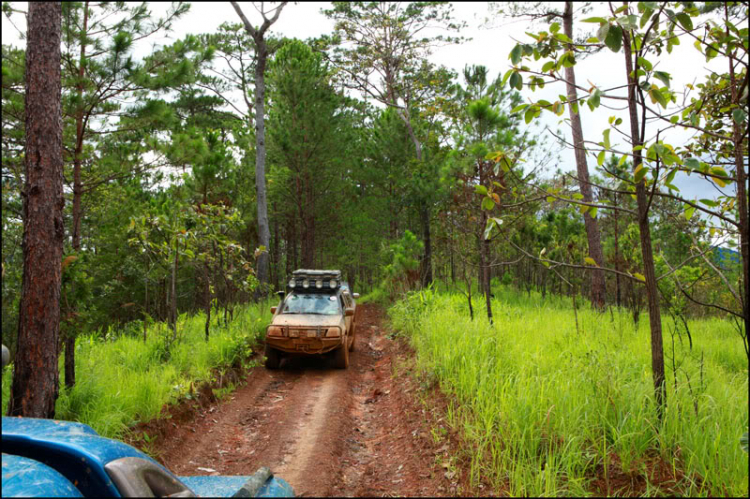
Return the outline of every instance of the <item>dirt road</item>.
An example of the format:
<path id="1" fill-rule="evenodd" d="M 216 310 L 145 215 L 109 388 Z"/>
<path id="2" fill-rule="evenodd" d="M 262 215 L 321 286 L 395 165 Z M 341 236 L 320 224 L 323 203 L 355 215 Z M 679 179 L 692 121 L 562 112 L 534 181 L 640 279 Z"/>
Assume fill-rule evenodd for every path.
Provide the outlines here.
<path id="1" fill-rule="evenodd" d="M 419 496 L 454 495 L 459 492 L 454 476 L 445 463 L 450 460 L 450 446 L 433 439 L 428 422 L 431 417 L 415 399 L 415 383 L 404 377 L 397 383 L 392 377 L 393 365 L 398 353 L 398 346 L 386 337 L 381 328 L 382 311 L 374 306 L 359 306 L 356 346 L 348 370 L 337 370 L 325 359 L 313 358 L 291 359 L 283 363 L 280 370 L 270 371 L 260 366 L 251 372 L 246 383 L 223 402 L 204 405 L 166 423 L 155 441 L 157 454 L 163 463 L 179 475 L 219 474 L 224 475 L 246 475 L 265 465 L 292 484 L 297 495 L 316 496 Z"/>

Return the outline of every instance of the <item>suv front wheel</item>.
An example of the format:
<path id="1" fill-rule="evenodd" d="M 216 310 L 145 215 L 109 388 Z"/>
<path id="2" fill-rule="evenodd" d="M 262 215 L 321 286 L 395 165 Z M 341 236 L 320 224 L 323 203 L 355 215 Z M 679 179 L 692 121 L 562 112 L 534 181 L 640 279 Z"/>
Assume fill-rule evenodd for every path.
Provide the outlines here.
<path id="1" fill-rule="evenodd" d="M 347 369 L 349 365 L 349 349 L 345 341 L 341 347 L 335 350 L 335 364 L 336 368 L 341 369 Z"/>
<path id="2" fill-rule="evenodd" d="M 280 352 L 266 344 L 265 347 L 265 358 L 266 356 L 265 367 L 268 369 L 277 369 L 280 364 Z"/>

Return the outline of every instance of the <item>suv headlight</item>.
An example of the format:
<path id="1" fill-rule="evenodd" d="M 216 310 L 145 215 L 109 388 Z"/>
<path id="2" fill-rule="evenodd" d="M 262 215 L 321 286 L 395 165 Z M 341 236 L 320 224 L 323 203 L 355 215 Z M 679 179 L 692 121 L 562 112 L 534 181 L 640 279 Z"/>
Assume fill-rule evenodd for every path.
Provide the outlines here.
<path id="1" fill-rule="evenodd" d="M 268 331 L 267 336 L 281 337 L 285 335 L 284 334 L 283 328 L 279 327 L 273 327 L 273 326 L 268 328 Z"/>

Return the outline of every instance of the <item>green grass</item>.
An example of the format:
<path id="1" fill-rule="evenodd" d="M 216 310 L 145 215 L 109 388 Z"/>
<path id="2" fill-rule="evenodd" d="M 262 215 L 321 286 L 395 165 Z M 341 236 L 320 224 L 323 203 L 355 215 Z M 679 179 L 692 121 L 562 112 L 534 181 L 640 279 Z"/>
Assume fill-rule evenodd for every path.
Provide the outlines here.
<path id="1" fill-rule="evenodd" d="M 233 321 L 226 327 L 218 322 L 218 314 L 212 314 L 210 341 L 205 341 L 205 315 L 181 316 L 178 321 L 178 341 L 173 344 L 170 353 L 165 350 L 165 339 L 171 337 L 171 331 L 162 323 L 151 326 L 146 343 L 141 336 L 124 336 L 111 331 L 104 337 L 116 337 L 113 341 L 92 336 L 80 336 L 76 342 L 76 386 L 70 391 L 62 387 L 56 406 L 56 418 L 90 424 L 100 435 L 118 439 L 131 425 L 158 417 L 163 406 L 188 395 L 199 382 L 211 381 L 214 371 L 240 365 L 251 354 L 251 345 L 255 344 L 271 318 L 269 303 L 236 308 Z M 11 365 L 3 371 L 2 393 L 3 415 L 7 410 L 11 377 Z M 61 358 L 60 370 L 62 382 L 63 365 Z"/>
<path id="2" fill-rule="evenodd" d="M 648 319 L 645 314 L 637 331 L 627 311 L 600 314 L 583 306 L 578 312 L 579 333 L 569 299 L 550 295 L 544 301 L 535 293 L 529 297 L 498 286 L 492 303 L 495 323 L 490 325 L 479 299 L 473 302 L 477 319 L 470 321 L 465 296 L 431 292 L 415 293 L 389 308 L 393 328 L 409 337 L 416 350 L 418 370 L 427 381 L 435 381 L 452 401 L 447 420 L 466 438 L 471 480 L 476 484 L 481 479 L 514 496 L 592 495 L 591 478 L 619 471 L 647 476 L 646 494 L 669 494 L 648 478 L 648 465 L 659 458 L 686 477 L 674 489 L 685 495 L 748 496 L 748 456 L 739 446 L 739 438 L 748 428 L 748 362 L 739 336 L 728 322 L 716 319 L 689 322 L 694 344 L 691 352 L 686 337 L 674 339 L 675 362 L 678 367 L 676 385 L 672 369 L 672 322 L 664 319 L 664 344 L 668 394 L 668 407 L 661 424 L 654 409 Z"/>

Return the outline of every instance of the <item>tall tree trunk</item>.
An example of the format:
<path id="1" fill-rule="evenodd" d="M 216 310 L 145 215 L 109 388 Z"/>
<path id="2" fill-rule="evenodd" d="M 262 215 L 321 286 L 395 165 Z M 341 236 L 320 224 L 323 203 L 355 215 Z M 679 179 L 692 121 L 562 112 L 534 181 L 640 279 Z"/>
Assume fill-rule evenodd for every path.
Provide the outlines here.
<path id="1" fill-rule="evenodd" d="M 267 45 L 261 37 L 255 39 L 256 49 L 255 88 L 255 117 L 256 139 L 256 169 L 255 174 L 256 186 L 259 242 L 265 249 L 258 258 L 257 267 L 257 277 L 260 284 L 256 293 L 256 297 L 265 295 L 267 291 L 268 279 L 268 251 L 270 244 L 270 235 L 267 211 L 267 200 L 265 170 L 266 153 L 265 136 L 264 110 L 265 82 L 264 77 L 268 54 Z"/>
<path id="2" fill-rule="evenodd" d="M 746 173 L 744 167 L 743 141 L 745 137 L 741 129 L 741 125 L 732 119 L 733 131 L 732 140 L 734 148 L 734 160 L 736 172 L 737 188 L 737 204 L 740 238 L 740 251 L 742 262 L 742 274 L 743 288 L 740 292 L 741 304 L 744 320 L 746 343 L 750 332 L 750 224 L 748 217 L 748 198 Z M 734 69 L 734 57 L 730 57 L 729 62 L 730 83 L 732 103 L 741 107 L 739 88 Z M 728 7 L 725 2 L 725 20 L 727 27 L 727 35 L 729 35 L 729 20 Z"/>
<path id="3" fill-rule="evenodd" d="M 63 185 L 61 86 L 61 3 L 29 2 L 28 12 L 26 65 L 25 122 L 26 144 L 25 156 L 26 178 L 23 196 L 24 231 L 23 236 L 23 272 L 19 316 L 17 350 L 8 411 L 11 416 L 53 418 L 59 389 L 58 344 L 60 312 L 61 270 L 64 231 L 62 211 L 64 206 Z"/>
<path id="4" fill-rule="evenodd" d="M 169 314 L 171 327 L 173 331 L 172 341 L 176 341 L 177 332 L 177 328 L 176 324 L 177 320 L 177 304 L 176 283 L 176 279 L 178 267 L 179 247 L 179 241 L 177 237 L 175 237 L 175 249 L 174 262 L 172 271 L 170 301 L 170 310 Z"/>
<path id="5" fill-rule="evenodd" d="M 280 281 L 282 279 L 280 276 L 281 271 L 280 256 L 280 243 L 279 228 L 280 224 L 277 218 L 274 224 L 272 252 L 274 257 L 273 259 L 274 261 L 273 281 L 274 289 L 279 289 Z"/>
<path id="6" fill-rule="evenodd" d="M 657 285 L 655 272 L 648 214 L 650 201 L 645 187 L 645 176 L 636 186 L 636 196 L 638 212 L 638 222 L 646 288 L 647 292 L 651 338 L 652 372 L 658 415 L 661 420 L 667 401 L 666 396 L 664 366 L 662 329 Z M 631 129 L 633 152 L 633 162 L 634 172 L 642 163 L 641 147 L 642 143 L 639 128 L 636 95 L 637 82 L 634 75 L 630 36 L 627 31 L 623 31 L 623 46 L 625 55 L 628 84 L 628 104 Z"/>
<path id="7" fill-rule="evenodd" d="M 74 252 L 79 252 L 81 245 L 82 201 L 83 189 L 81 175 L 82 157 L 85 129 L 83 103 L 83 78 L 85 73 L 86 45 L 85 41 L 88 23 L 88 2 L 84 2 L 84 7 L 83 27 L 81 33 L 81 41 L 80 56 L 78 73 L 79 81 L 76 85 L 76 91 L 79 101 L 80 108 L 76 111 L 76 138 L 73 162 L 73 202 L 72 217 L 73 225 L 71 241 L 71 245 Z M 70 389 L 75 385 L 75 334 L 68 331 L 64 339 L 64 360 L 65 386 Z"/>
<path id="8" fill-rule="evenodd" d="M 265 142 L 264 108 L 265 84 L 264 78 L 268 55 L 268 48 L 264 37 L 267 31 L 278 19 L 287 2 L 282 2 L 273 9 L 274 13 L 270 19 L 266 17 L 262 2 L 260 12 L 263 18 L 263 24 L 257 29 L 251 24 L 242 11 L 237 2 L 232 1 L 230 3 L 242 21 L 246 31 L 254 40 L 256 56 L 255 79 L 255 114 L 256 136 L 256 183 L 258 210 L 258 228 L 260 245 L 265 247 L 265 251 L 259 256 L 257 266 L 257 277 L 260 283 L 256 294 L 256 298 L 266 294 L 268 286 L 268 252 L 270 240 L 270 233 L 268 224 L 266 186 L 265 179 L 265 161 L 266 157 Z"/>
<path id="9" fill-rule="evenodd" d="M 429 286 L 433 282 L 432 263 L 432 251 L 431 242 L 430 219 L 430 212 L 426 202 L 424 201 L 420 203 L 419 212 L 422 229 L 424 248 L 422 263 L 422 286 L 425 287 Z"/>
<path id="10" fill-rule="evenodd" d="M 574 110 L 573 103 L 577 102 L 576 80 L 574 67 L 565 67 L 567 97 L 569 103 L 568 107 L 571 118 L 571 125 L 579 186 L 584 202 L 591 203 L 593 199 L 586 159 L 586 154 L 583 136 L 580 114 Z M 587 212 L 583 214 L 589 249 L 589 254 L 599 267 L 603 266 L 604 262 L 599 230 L 597 221 Z M 605 298 L 605 289 L 604 272 L 600 269 L 591 269 L 592 280 L 591 285 L 591 302 L 594 307 L 600 310 L 604 310 Z M 573 36 L 573 2 L 566 1 L 563 20 L 565 34 L 572 40 Z"/>
<path id="11" fill-rule="evenodd" d="M 204 308 L 206 316 L 205 327 L 205 341 L 208 342 L 209 340 L 210 329 L 211 307 L 210 275 L 210 269 L 208 264 L 204 264 Z"/>

